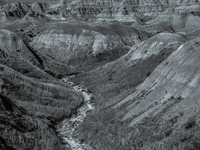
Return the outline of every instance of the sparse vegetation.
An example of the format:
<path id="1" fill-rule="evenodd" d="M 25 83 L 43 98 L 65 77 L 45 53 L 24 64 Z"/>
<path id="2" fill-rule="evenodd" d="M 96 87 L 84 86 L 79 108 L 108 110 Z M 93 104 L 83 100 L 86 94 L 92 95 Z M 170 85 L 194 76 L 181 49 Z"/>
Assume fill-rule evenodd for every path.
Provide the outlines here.
<path id="1" fill-rule="evenodd" d="M 62 78 L 67 76 L 69 81 L 75 82 L 75 85 L 82 85 L 87 88 L 86 92 L 93 95 L 90 102 L 95 104 L 95 109 L 82 114 L 85 119 L 75 132 L 74 137 L 98 150 L 199 150 L 200 146 L 199 85 L 200 56 L 199 49 L 200 20 L 198 3 L 187 1 L 152 1 L 146 0 L 142 2 L 134 0 L 126 0 L 122 2 L 118 0 L 95 1 L 89 0 L 49 0 L 17 0 L 0 0 L 0 7 L 0 139 L 0 150 L 61 150 L 72 149 L 58 137 L 57 123 L 79 113 L 80 106 L 88 106 L 83 100 L 84 95 L 74 90 L 72 86 L 61 81 Z M 65 124 L 65 128 L 72 129 Z"/>

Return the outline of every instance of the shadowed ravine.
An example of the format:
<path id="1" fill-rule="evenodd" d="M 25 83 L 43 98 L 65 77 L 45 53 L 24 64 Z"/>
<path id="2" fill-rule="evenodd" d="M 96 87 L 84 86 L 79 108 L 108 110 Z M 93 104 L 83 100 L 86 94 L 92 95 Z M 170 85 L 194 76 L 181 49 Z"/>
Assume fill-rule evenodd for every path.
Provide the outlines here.
<path id="1" fill-rule="evenodd" d="M 72 117 L 71 118 L 67 118 L 65 119 L 56 126 L 57 131 L 60 138 L 66 143 L 66 147 L 70 147 L 73 150 L 94 150 L 89 145 L 82 143 L 77 139 L 72 137 L 74 132 L 75 132 L 81 122 L 85 119 L 86 115 L 86 114 L 89 110 L 93 110 L 94 108 L 90 100 L 92 99 L 92 95 L 90 93 L 89 94 L 85 88 L 79 85 L 76 85 L 72 82 L 68 82 L 67 79 L 63 79 L 64 82 L 67 82 L 72 85 L 75 90 L 82 93 L 82 94 L 84 98 L 84 104 L 77 110 L 77 114 L 72 115 Z"/>

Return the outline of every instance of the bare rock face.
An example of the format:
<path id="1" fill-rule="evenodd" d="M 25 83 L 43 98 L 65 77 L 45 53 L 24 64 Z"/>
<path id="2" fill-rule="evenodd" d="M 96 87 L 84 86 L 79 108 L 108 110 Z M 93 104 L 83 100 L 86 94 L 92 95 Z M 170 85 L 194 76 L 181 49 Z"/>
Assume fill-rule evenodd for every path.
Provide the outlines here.
<path id="1" fill-rule="evenodd" d="M 153 16 L 160 14 L 157 12 L 161 12 L 165 10 L 170 7 L 176 7 L 180 6 L 179 10 L 180 9 L 183 10 L 186 8 L 190 9 L 190 10 L 195 8 L 199 6 L 197 1 L 178 1 L 180 0 L 172 1 L 164 0 L 154 1 L 150 1 L 146 0 L 142 1 L 136 0 L 128 0 L 118 1 L 114 0 L 98 1 L 83 0 L 81 1 L 59 1 L 61 2 L 55 5 L 54 6 L 54 10 L 56 7 L 58 12 L 58 8 L 66 17 L 72 16 L 81 19 L 89 19 L 93 18 L 98 19 L 112 19 L 117 20 L 123 22 L 136 22 L 135 13 L 136 12 L 141 12 L 148 16 L 148 15 Z"/>
<path id="2" fill-rule="evenodd" d="M 1 22 L 5 22 L 9 20 L 8 19 L 7 16 L 5 12 L 0 12 L 0 17 L 1 15 L 0 20 Z"/>
<path id="3" fill-rule="evenodd" d="M 69 15 L 75 16 L 81 19 L 81 17 L 90 19 L 93 18 L 98 18 L 119 20 L 120 21 L 135 22 L 134 13 L 134 11 L 138 11 L 145 12 L 162 10 L 160 4 L 156 2 L 152 2 L 144 1 L 146 2 L 134 1 L 125 1 L 127 0 L 121 1 L 116 1 L 109 0 L 105 1 L 76 1 L 69 3 L 71 2 L 64 2 L 68 4 L 66 10 L 63 11 L 65 16 L 71 16 Z M 155 7 L 152 7 L 152 5 L 155 5 Z"/>
<path id="4" fill-rule="evenodd" d="M 79 57 L 82 55 L 92 52 L 93 55 L 97 55 L 97 54 L 106 50 L 108 50 L 109 44 L 111 45 L 113 42 L 113 46 L 115 42 L 108 39 L 110 38 L 106 36 L 94 31 L 91 32 L 86 30 L 79 34 L 81 35 L 74 35 L 66 34 L 62 33 L 62 29 L 60 33 L 55 33 L 60 31 L 51 30 L 49 33 L 45 33 L 38 38 L 38 40 L 36 36 L 37 41 L 36 46 L 38 46 L 34 48 L 44 50 L 50 49 L 46 52 L 43 53 L 45 53 L 49 56 L 53 58 L 62 62 L 66 62 L 71 58 L 75 57 Z M 122 43 L 121 41 L 114 41 L 117 42 Z M 62 48 L 60 45 L 62 42 Z M 33 43 L 35 42 L 34 40 Z"/>
<path id="5" fill-rule="evenodd" d="M 22 3 L 10 3 L 12 4 L 7 4 L 3 6 L 3 10 L 5 11 L 7 16 L 10 18 L 15 18 L 13 19 L 17 18 L 21 18 L 26 15 L 26 13 L 31 11 L 31 10 L 30 6 Z"/>
<path id="6" fill-rule="evenodd" d="M 33 11 L 37 13 L 42 14 L 48 9 L 48 4 L 46 3 L 38 3 L 36 2 L 30 5 L 32 10 Z"/>
<path id="7" fill-rule="evenodd" d="M 133 28 L 129 28 L 124 26 L 120 26 L 111 25 L 107 27 L 101 26 L 92 26 L 80 25 L 74 24 L 64 23 L 56 27 L 52 27 L 44 32 L 40 35 L 36 36 L 31 43 L 35 49 L 38 49 L 42 53 L 58 61 L 63 62 L 67 62 L 71 59 L 75 57 L 81 57 L 85 55 L 88 57 L 91 55 L 95 57 L 96 56 L 101 53 L 104 53 L 108 51 L 111 51 L 119 46 L 124 47 L 129 47 L 135 44 L 148 37 L 148 35 Z"/>

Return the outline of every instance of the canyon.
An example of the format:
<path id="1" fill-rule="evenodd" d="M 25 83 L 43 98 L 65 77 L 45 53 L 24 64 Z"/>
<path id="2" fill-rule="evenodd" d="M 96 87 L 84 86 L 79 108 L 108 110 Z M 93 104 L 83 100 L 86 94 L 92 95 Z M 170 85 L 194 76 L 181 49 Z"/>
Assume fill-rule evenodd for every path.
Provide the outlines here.
<path id="1" fill-rule="evenodd" d="M 200 123 L 199 108 L 200 74 L 199 70 L 200 40 L 200 0 L 194 0 L 107 0 L 49 0 L 1 0 L 0 5 L 0 139 L 0 149 L 5 150 L 200 150 Z"/>

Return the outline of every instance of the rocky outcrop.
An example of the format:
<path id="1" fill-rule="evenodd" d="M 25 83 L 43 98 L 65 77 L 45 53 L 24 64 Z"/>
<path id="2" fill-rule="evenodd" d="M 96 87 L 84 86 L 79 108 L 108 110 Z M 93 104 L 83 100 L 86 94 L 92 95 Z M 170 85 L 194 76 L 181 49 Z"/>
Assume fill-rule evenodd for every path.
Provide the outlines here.
<path id="1" fill-rule="evenodd" d="M 83 0 L 81 1 L 70 1 L 64 0 L 66 1 L 60 1 L 58 4 L 52 5 L 52 8 L 59 13 L 63 13 L 65 17 L 73 17 L 81 19 L 89 19 L 93 18 L 98 19 L 112 19 L 124 22 L 136 22 L 135 13 L 136 12 L 140 12 L 148 16 L 149 15 L 154 17 L 160 13 L 157 12 L 161 12 L 165 10 L 170 7 L 178 7 L 180 6 L 179 10 L 183 10 L 186 8 L 190 9 L 190 10 L 195 8 L 199 6 L 197 1 L 178 1 L 180 0 L 175 1 L 161 0 L 157 1 L 151 0 L 153 1 L 143 0 L 145 1 L 134 0 L 112 1 L 114 0 L 98 1 Z"/>
<path id="2" fill-rule="evenodd" d="M 27 24 L 31 22 L 34 24 L 37 24 L 41 22 L 47 22 L 48 20 L 46 16 L 44 16 L 45 11 L 49 10 L 48 9 L 48 5 L 45 3 L 35 3 L 31 4 L 17 3 L 9 3 L 7 4 L 2 6 L 2 7 L 0 10 L 0 11 L 2 15 L 1 20 L 5 22 L 14 21 L 18 20 L 18 24 Z M 29 17 L 31 16 L 33 18 L 28 18 L 29 15 Z M 39 21 L 36 21 L 37 20 Z"/>
<path id="3" fill-rule="evenodd" d="M 76 1 L 70 2 L 72 1 L 65 1 L 61 3 L 64 5 L 60 5 L 56 4 L 54 7 L 58 8 L 62 6 L 62 8 L 60 12 L 64 14 L 67 17 L 71 16 L 74 17 L 81 19 L 89 19 L 93 18 L 97 19 L 101 18 L 106 19 L 112 19 L 120 21 L 129 22 L 135 22 L 134 12 L 141 12 L 158 11 L 162 11 L 161 4 L 158 2 L 150 2 L 146 1 L 142 2 L 138 1 L 116 1 L 108 0 L 106 1 Z"/>
<path id="4" fill-rule="evenodd" d="M 12 4 L 8 4 L 4 5 L 2 10 L 5 11 L 6 15 L 10 18 L 16 19 L 17 18 L 21 18 L 25 16 L 27 14 L 25 13 L 31 12 L 31 10 L 30 6 L 22 3 L 10 3 Z"/>
<path id="5" fill-rule="evenodd" d="M 143 24 L 140 24 L 139 27 L 146 31 L 151 32 L 161 32 L 165 31 L 174 32 L 191 32 L 199 28 L 198 23 L 199 25 L 200 18 L 199 11 L 200 13 L 199 5 L 194 3 L 190 4 L 192 5 L 184 5 L 172 7 L 167 8 L 166 10 L 156 15 L 148 21 L 144 21 Z"/>

